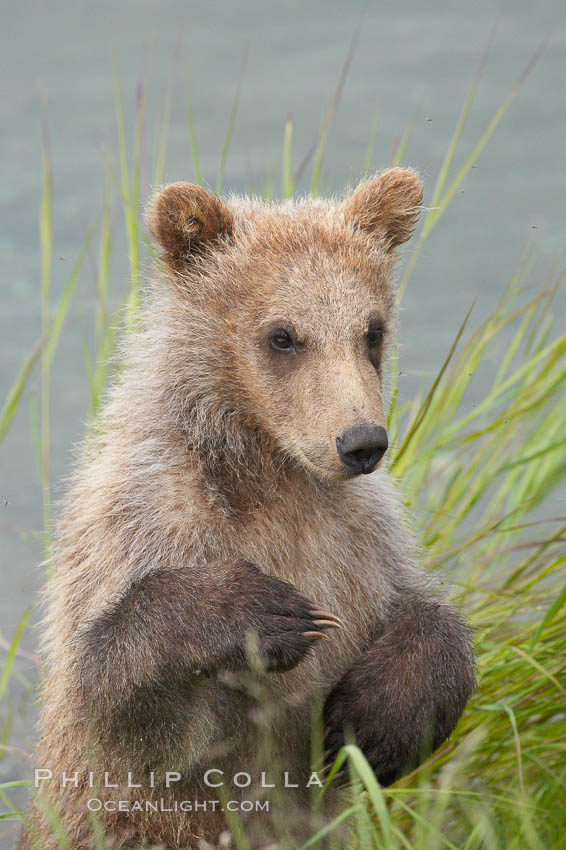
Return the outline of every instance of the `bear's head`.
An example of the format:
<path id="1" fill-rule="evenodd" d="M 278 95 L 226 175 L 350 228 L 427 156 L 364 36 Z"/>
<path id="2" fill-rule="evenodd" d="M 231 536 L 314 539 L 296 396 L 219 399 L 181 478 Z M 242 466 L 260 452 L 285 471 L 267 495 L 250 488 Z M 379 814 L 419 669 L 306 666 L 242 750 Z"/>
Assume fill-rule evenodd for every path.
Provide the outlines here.
<path id="1" fill-rule="evenodd" d="M 177 183 L 166 186 L 151 199 L 145 219 L 161 260 L 160 294 L 168 299 L 169 373 L 175 377 L 168 390 L 177 407 L 177 414 L 188 423 L 198 417 L 201 434 L 206 420 L 210 435 L 229 426 L 263 435 L 283 462 L 297 463 L 321 478 L 338 481 L 375 470 L 387 447 L 383 369 L 386 346 L 395 329 L 397 301 L 392 282 L 397 247 L 409 238 L 416 224 L 422 200 L 422 182 L 413 170 L 393 168 L 360 184 L 343 200 L 304 199 L 271 206 L 249 197 L 221 200 L 195 184 Z"/>

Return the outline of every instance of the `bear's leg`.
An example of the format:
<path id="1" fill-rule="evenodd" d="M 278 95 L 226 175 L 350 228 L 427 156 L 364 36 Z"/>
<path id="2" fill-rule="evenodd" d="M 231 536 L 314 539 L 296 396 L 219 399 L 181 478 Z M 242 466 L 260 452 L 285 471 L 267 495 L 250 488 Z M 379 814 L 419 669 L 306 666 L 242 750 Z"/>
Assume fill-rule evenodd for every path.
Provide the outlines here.
<path id="1" fill-rule="evenodd" d="M 303 596 L 293 585 L 266 574 L 246 560 L 201 566 L 190 565 L 184 569 L 157 569 L 131 584 L 122 596 L 111 601 L 95 620 L 85 625 L 74 640 L 75 663 L 85 704 L 99 712 L 106 707 L 109 712 L 116 712 L 122 706 L 130 707 L 144 692 L 169 693 L 176 676 L 189 683 L 198 674 L 213 675 L 221 671 L 238 671 L 250 668 L 250 654 L 257 655 L 268 672 L 284 672 L 296 666 L 328 629 L 340 627 L 340 620 Z M 184 705 L 187 696 L 183 693 L 179 699 Z"/>
<path id="2" fill-rule="evenodd" d="M 324 708 L 326 763 L 331 765 L 349 733 L 368 759 L 381 785 L 388 785 L 415 767 L 445 740 L 455 727 L 475 684 L 474 665 L 470 631 L 450 607 L 433 599 L 411 596 L 393 611 L 380 634 L 369 649 L 350 668 L 327 697 Z"/>

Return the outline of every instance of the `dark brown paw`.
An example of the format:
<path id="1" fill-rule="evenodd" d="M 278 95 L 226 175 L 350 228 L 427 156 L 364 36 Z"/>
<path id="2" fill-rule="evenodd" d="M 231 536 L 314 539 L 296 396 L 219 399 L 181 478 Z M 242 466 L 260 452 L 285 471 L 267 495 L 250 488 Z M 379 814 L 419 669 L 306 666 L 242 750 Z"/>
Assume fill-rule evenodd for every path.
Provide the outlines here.
<path id="1" fill-rule="evenodd" d="M 387 786 L 409 771 L 430 754 L 432 747 L 429 736 L 419 734 L 419 730 L 411 727 L 411 718 L 398 718 L 393 723 L 385 705 L 384 715 L 381 719 L 372 712 L 370 717 L 365 713 L 367 708 L 377 709 L 379 701 L 361 697 L 356 703 L 339 687 L 328 696 L 324 708 L 324 764 L 327 771 L 331 769 L 342 746 L 347 742 L 355 743 L 362 751 L 382 786 Z M 340 783 L 348 780 L 347 764 L 343 764 L 334 779 Z"/>
<path id="2" fill-rule="evenodd" d="M 380 783 L 386 786 L 413 769 L 445 741 L 454 729 L 474 688 L 474 663 L 469 630 L 450 608 L 433 600 L 416 600 L 400 613 L 366 653 L 358 659 L 327 697 L 324 708 L 325 744 L 327 763 L 332 764 L 349 732 L 373 769 Z"/>
<path id="3" fill-rule="evenodd" d="M 338 617 L 322 609 L 301 594 L 292 584 L 264 574 L 258 570 L 254 588 L 255 592 L 249 606 L 250 621 L 246 636 L 246 652 L 249 657 L 254 651 L 254 642 L 259 652 L 259 661 L 268 672 L 283 672 L 295 667 L 318 641 L 328 640 L 328 632 L 333 629 L 341 628 L 342 624 Z"/>

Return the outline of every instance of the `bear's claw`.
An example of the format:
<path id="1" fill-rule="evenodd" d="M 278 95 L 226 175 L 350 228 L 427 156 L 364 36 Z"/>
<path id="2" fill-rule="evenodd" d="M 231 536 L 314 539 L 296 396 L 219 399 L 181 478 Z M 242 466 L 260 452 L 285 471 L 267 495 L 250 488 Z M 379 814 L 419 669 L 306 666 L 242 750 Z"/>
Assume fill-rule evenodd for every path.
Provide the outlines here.
<path id="1" fill-rule="evenodd" d="M 322 639 L 329 640 L 328 636 L 321 632 L 317 631 L 307 631 L 302 633 L 307 639 L 312 640 L 317 640 Z"/>
<path id="2" fill-rule="evenodd" d="M 314 609 L 310 612 L 313 617 L 318 617 L 323 620 L 330 621 L 334 624 L 334 626 L 339 628 L 343 627 L 343 623 L 340 618 L 328 612 L 321 609 Z"/>

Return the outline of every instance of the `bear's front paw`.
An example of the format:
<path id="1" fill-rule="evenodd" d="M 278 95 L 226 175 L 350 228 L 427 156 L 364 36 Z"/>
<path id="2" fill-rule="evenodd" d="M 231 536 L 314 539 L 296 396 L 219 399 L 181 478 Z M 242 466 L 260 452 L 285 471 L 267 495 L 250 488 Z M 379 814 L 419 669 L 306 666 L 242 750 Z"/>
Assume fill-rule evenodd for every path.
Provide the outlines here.
<path id="1" fill-rule="evenodd" d="M 433 715 L 433 709 L 422 711 L 422 705 L 410 706 L 399 701 L 394 704 L 390 703 L 385 695 L 380 700 L 369 694 L 358 694 L 355 703 L 345 689 L 339 687 L 328 696 L 324 709 L 325 741 L 325 767 L 330 767 L 335 760 L 341 747 L 351 739 L 362 751 L 373 770 L 380 785 L 387 786 L 416 767 L 424 760 L 447 735 L 451 729 L 441 730 Z M 347 771 L 342 768 L 337 777 L 338 781 L 345 779 Z"/>
<path id="2" fill-rule="evenodd" d="M 260 664 L 269 672 L 284 672 L 296 666 L 308 652 L 316 641 L 327 638 L 326 632 L 330 629 L 342 627 L 340 619 L 322 609 L 301 594 L 292 584 L 264 574 L 253 565 L 247 565 L 255 571 L 252 597 L 244 600 L 248 622 L 244 629 L 244 652 L 249 662 L 258 651 Z"/>
<path id="3" fill-rule="evenodd" d="M 325 769 L 329 769 L 333 764 L 342 746 L 348 742 L 355 743 L 362 751 L 374 772 L 379 783 L 384 787 L 390 784 L 417 764 L 419 759 L 414 757 L 416 735 L 408 729 L 412 720 L 408 716 L 404 722 L 401 716 L 393 718 L 388 711 L 380 712 L 380 708 L 370 694 L 362 695 L 358 694 L 356 700 L 352 699 L 343 680 L 328 697 L 324 706 L 324 761 Z M 336 780 L 345 781 L 348 775 L 347 766 L 343 765 L 336 775 Z"/>
<path id="4" fill-rule="evenodd" d="M 324 712 L 326 765 L 332 764 L 349 733 L 363 752 L 382 786 L 388 785 L 417 766 L 449 736 L 455 727 L 475 684 L 474 665 L 469 630 L 448 607 L 432 603 L 419 609 L 415 605 L 408 614 L 399 618 L 349 670 L 326 698 Z"/>

